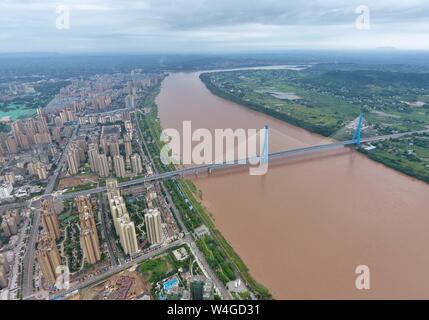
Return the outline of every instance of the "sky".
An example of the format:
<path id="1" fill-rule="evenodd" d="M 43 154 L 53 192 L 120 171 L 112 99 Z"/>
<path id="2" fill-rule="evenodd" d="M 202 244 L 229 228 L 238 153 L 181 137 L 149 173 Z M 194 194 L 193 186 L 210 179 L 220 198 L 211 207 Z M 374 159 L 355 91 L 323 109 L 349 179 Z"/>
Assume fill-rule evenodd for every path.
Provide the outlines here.
<path id="1" fill-rule="evenodd" d="M 57 0 L 0 0 L 0 52 L 110 52 L 155 53 L 221 52 L 264 51 L 298 49 L 369 49 L 389 47 L 407 50 L 429 50 L 429 0 L 197 0 Z"/>

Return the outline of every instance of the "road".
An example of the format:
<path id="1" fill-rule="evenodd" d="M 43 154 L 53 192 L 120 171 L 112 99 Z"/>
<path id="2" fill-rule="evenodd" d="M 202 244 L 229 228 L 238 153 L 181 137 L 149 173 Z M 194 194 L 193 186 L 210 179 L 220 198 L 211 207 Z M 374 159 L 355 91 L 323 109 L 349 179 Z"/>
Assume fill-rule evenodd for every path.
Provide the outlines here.
<path id="1" fill-rule="evenodd" d="M 37 239 L 39 231 L 40 221 L 40 209 L 41 201 L 42 200 L 38 199 L 30 202 L 30 207 L 35 207 L 28 245 L 27 246 L 23 261 L 23 297 L 25 298 L 33 295 L 33 278 L 34 272 L 35 252 Z M 72 136 L 69 140 L 58 163 L 57 167 L 54 172 L 50 177 L 44 194 L 41 198 L 48 197 L 50 196 L 55 186 L 56 181 L 63 167 L 67 157 L 67 152 L 71 142 L 75 139 L 78 131 L 79 126 L 77 125 L 74 131 Z"/>
<path id="2" fill-rule="evenodd" d="M 14 209 L 23 208 L 28 207 L 29 202 L 25 201 L 23 202 L 19 202 L 15 203 L 5 204 L 0 206 L 0 218 L 7 210 Z"/>

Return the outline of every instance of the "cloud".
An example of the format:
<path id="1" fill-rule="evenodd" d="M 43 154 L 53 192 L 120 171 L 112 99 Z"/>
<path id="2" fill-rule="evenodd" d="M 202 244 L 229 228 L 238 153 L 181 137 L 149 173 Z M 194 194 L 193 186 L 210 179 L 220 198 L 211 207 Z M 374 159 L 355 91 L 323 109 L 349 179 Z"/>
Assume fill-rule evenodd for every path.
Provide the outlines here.
<path id="1" fill-rule="evenodd" d="M 0 0 L 0 52 L 25 51 L 164 51 L 175 52 L 194 51 L 311 48 L 373 48 L 381 46 L 385 43 L 403 49 L 429 49 L 428 30 L 429 1 L 423 0 L 367 0 L 365 4 L 370 8 L 371 30 L 355 30 L 356 7 L 362 4 L 362 0 L 310 0 L 306 1 L 288 0 L 93 0 L 68 1 Z M 55 23 L 57 16 L 55 9 L 58 4 L 69 5 L 71 26 L 70 30 L 56 30 Z"/>

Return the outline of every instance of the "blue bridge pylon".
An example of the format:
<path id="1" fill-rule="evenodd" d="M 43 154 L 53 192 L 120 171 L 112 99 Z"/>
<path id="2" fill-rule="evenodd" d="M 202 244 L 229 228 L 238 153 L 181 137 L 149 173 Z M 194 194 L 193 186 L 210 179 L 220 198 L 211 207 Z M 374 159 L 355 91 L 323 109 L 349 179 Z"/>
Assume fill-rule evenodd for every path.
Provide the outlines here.
<path id="1" fill-rule="evenodd" d="M 269 141 L 268 137 L 269 129 L 268 125 L 265 125 L 264 128 L 264 134 L 265 132 L 263 147 L 261 157 L 261 164 L 268 164 L 269 160 Z"/>
<path id="2" fill-rule="evenodd" d="M 358 124 L 353 137 L 353 141 L 356 142 L 356 146 L 360 146 L 361 144 L 361 130 L 363 119 L 363 114 L 362 112 L 359 116 L 358 120 Z"/>

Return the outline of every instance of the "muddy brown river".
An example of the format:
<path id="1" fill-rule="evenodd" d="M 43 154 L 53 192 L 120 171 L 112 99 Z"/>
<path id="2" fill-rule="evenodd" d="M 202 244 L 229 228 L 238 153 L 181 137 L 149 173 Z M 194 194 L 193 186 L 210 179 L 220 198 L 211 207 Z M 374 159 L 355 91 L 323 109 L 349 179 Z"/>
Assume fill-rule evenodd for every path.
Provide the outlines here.
<path id="1" fill-rule="evenodd" d="M 202 190 L 204 204 L 212 215 L 216 225 L 246 264 L 254 278 L 268 288 L 276 299 L 394 299 L 429 298 L 429 185 L 399 173 L 348 149 L 334 152 L 290 159 L 271 167 L 266 176 L 250 176 L 246 170 L 215 174 L 194 179 L 195 184 Z M 206 128 L 211 130 L 225 128 L 261 128 L 267 123 L 273 130 L 270 139 L 270 151 L 314 145 L 326 142 L 325 138 L 212 95 L 200 80 L 197 73 L 173 73 L 164 80 L 160 94 L 157 99 L 161 123 L 164 128 L 182 128 L 182 121 L 191 119 L 193 128 Z M 356 275 L 355 270 L 358 265 L 367 265 L 370 269 L 370 290 L 358 291 L 355 286 Z"/>

